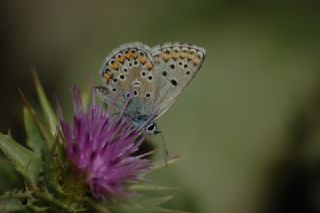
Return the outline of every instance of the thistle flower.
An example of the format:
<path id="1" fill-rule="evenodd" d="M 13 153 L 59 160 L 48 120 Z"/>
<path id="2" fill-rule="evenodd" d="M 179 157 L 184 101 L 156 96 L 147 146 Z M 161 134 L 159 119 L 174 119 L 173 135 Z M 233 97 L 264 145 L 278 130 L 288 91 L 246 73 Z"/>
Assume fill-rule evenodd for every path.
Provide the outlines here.
<path id="1" fill-rule="evenodd" d="M 144 158 L 148 153 L 136 156 L 134 155 L 137 151 L 140 144 L 144 141 L 144 137 L 140 135 L 140 131 L 132 127 L 127 119 L 119 115 L 112 115 L 110 111 L 106 111 L 99 105 L 95 104 L 94 98 L 91 106 L 85 111 L 80 95 L 79 88 L 75 86 L 72 91 L 74 112 L 72 124 L 68 124 L 60 112 L 60 119 L 62 130 L 66 143 L 66 150 L 68 158 L 80 174 L 84 174 L 86 183 L 89 187 L 92 193 L 95 198 L 115 197 L 126 197 L 132 194 L 126 187 L 127 183 L 139 181 L 142 175 L 150 170 L 151 164 L 149 160 Z"/>

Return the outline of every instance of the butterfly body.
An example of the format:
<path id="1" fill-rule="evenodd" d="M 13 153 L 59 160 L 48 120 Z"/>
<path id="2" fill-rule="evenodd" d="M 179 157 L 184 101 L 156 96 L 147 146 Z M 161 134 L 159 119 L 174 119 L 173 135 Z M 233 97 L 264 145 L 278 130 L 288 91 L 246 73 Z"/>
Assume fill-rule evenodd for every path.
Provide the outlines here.
<path id="1" fill-rule="evenodd" d="M 154 121 L 169 109 L 195 76 L 204 61 L 206 52 L 203 48 L 188 44 L 177 43 L 167 43 L 151 48 L 142 43 L 137 42 L 123 45 L 116 49 L 106 58 L 100 71 L 101 76 L 104 81 L 105 85 L 96 87 L 96 93 L 104 102 L 114 105 L 117 109 L 121 110 L 125 104 L 127 104 L 124 110 L 123 114 L 131 120 L 133 126 L 144 127 L 146 132 L 155 134 L 159 132 Z"/>

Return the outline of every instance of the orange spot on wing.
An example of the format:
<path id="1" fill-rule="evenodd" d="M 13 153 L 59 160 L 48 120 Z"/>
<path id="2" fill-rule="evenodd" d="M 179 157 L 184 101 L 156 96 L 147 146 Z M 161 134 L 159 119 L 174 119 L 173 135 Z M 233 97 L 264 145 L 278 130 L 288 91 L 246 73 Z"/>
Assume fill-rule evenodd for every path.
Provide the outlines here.
<path id="1" fill-rule="evenodd" d="M 112 61 L 109 65 L 110 68 L 116 70 L 118 70 L 119 66 L 115 61 Z"/>
<path id="2" fill-rule="evenodd" d="M 182 59 L 187 57 L 187 51 L 182 50 L 180 53 L 180 58 Z"/>
<path id="3" fill-rule="evenodd" d="M 171 55 L 170 56 L 170 51 L 166 50 L 162 52 L 162 57 L 164 61 L 168 61 L 170 59 Z"/>
<path id="4" fill-rule="evenodd" d="M 120 55 L 119 55 L 116 60 L 121 63 L 123 63 L 125 58 L 124 56 Z"/>
<path id="5" fill-rule="evenodd" d="M 171 52 L 173 53 L 171 54 L 173 59 L 176 60 L 179 56 L 179 52 L 177 51 L 173 51 L 175 52 Z"/>
<path id="6" fill-rule="evenodd" d="M 194 56 L 194 54 L 192 53 L 188 53 L 187 56 L 188 60 L 193 60 Z"/>
<path id="7" fill-rule="evenodd" d="M 148 70 L 151 71 L 153 67 L 153 65 L 148 61 L 146 65 Z"/>
<path id="8" fill-rule="evenodd" d="M 138 55 L 136 50 L 134 49 L 133 48 L 130 52 L 131 57 L 135 59 L 136 59 Z"/>
<path id="9" fill-rule="evenodd" d="M 104 73 L 103 76 L 103 78 L 107 81 L 112 77 L 112 73 Z"/>
<path id="10" fill-rule="evenodd" d="M 194 65 L 198 65 L 201 61 L 201 56 L 197 55 L 196 57 L 193 57 L 193 63 Z"/>
<path id="11" fill-rule="evenodd" d="M 145 64 L 147 60 L 145 56 L 139 56 L 139 60 L 141 64 Z"/>
<path id="12" fill-rule="evenodd" d="M 123 54 L 126 59 L 129 59 L 131 54 L 130 53 L 129 51 L 125 51 L 124 54 Z"/>

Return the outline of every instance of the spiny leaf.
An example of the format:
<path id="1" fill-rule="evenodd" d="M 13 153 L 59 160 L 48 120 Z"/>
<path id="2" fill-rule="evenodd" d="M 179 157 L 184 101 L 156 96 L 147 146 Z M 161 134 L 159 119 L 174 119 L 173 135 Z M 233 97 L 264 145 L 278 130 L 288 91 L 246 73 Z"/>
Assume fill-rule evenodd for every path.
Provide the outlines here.
<path id="1" fill-rule="evenodd" d="M 151 170 L 150 173 L 162 168 L 166 167 L 166 165 L 165 161 L 162 161 L 158 162 L 153 164 L 155 165 L 153 165 Z M 173 156 L 175 157 L 170 157 L 167 161 L 167 165 L 173 164 L 174 163 L 182 159 L 184 157 L 178 156 Z"/>
<path id="2" fill-rule="evenodd" d="M 70 205 L 69 203 L 67 204 L 62 200 L 57 199 L 53 196 L 47 192 L 36 192 L 36 197 L 40 200 L 41 200 L 45 203 L 51 204 L 50 205 L 54 211 L 52 212 L 68 212 L 72 213 L 77 212 L 82 212 L 86 210 L 83 208 L 78 208 L 78 206 L 76 205 Z"/>
<path id="3" fill-rule="evenodd" d="M 19 87 L 18 89 L 20 94 L 27 110 L 28 110 L 29 114 L 31 117 L 34 123 L 37 127 L 42 136 L 43 136 L 44 140 L 46 146 L 44 146 L 45 150 L 44 151 L 50 150 L 54 143 L 54 136 L 47 127 L 48 126 L 45 126 L 36 114 L 32 107 L 30 103 L 27 99 Z"/>
<path id="4" fill-rule="evenodd" d="M 148 198 L 144 197 L 136 198 L 132 199 L 126 203 L 118 203 L 117 205 L 113 206 L 112 207 L 112 212 L 127 213 L 185 213 L 184 211 L 174 210 L 164 208 L 159 205 L 161 205 L 172 199 L 172 196 L 163 196 L 161 197 L 156 197 Z"/>
<path id="5" fill-rule="evenodd" d="M 1 156 L 0 159 L 0 193 L 6 191 L 15 187 L 18 187 L 22 185 L 21 178 L 19 174 L 17 174 L 17 172 L 7 159 Z"/>
<path id="6" fill-rule="evenodd" d="M 101 205 L 102 204 L 97 201 L 89 198 L 87 198 L 87 201 L 90 206 L 98 212 L 101 213 L 110 213 L 110 212 L 107 206 Z"/>
<path id="7" fill-rule="evenodd" d="M 130 186 L 130 190 L 137 191 L 152 191 L 169 190 L 175 190 L 178 188 L 176 187 L 169 187 L 156 185 L 150 184 L 137 184 Z"/>
<path id="8" fill-rule="evenodd" d="M 53 133 L 53 136 L 56 132 L 57 125 L 57 121 L 56 116 L 52 108 L 44 91 L 38 76 L 35 70 L 32 71 L 35 84 L 39 99 L 42 110 L 46 120 L 49 126 L 52 135 Z"/>
<path id="9" fill-rule="evenodd" d="M 167 196 L 157 197 L 144 199 L 143 204 L 146 206 L 150 206 L 150 207 L 154 206 L 158 206 L 167 202 L 173 198 L 173 196 L 169 196 L 171 195 Z"/>
<path id="10" fill-rule="evenodd" d="M 59 181 L 61 174 L 61 172 L 63 168 L 61 168 L 61 154 L 58 153 L 62 150 L 58 150 L 58 149 L 60 145 L 56 142 L 53 147 L 47 155 L 45 159 L 44 172 L 44 177 L 47 189 L 56 196 L 59 197 L 64 197 L 66 196 L 60 184 L 59 185 Z M 57 139 L 58 141 L 58 136 Z"/>
<path id="11" fill-rule="evenodd" d="M 1 196 L 0 197 L 0 212 L 15 212 L 20 211 L 20 212 L 25 210 L 25 206 L 23 206 L 23 204 L 27 198 L 26 194 L 20 191 L 13 191 L 11 192 L 7 192 Z"/>
<path id="12" fill-rule="evenodd" d="M 22 212 L 26 209 L 25 206 L 23 206 L 21 201 L 17 199 L 10 199 L 0 198 L 0 212 L 18 212 L 18 211 Z"/>
<path id="13" fill-rule="evenodd" d="M 36 184 L 38 180 L 39 175 L 42 169 L 43 163 L 37 156 L 37 155 L 16 142 L 10 137 L 6 135 L 4 135 L 0 133 L 0 149 L 5 155 L 12 163 L 16 169 L 16 170 L 20 172 L 27 181 L 34 187 L 36 187 Z"/>
<path id="14" fill-rule="evenodd" d="M 24 121 L 26 132 L 27 138 L 27 142 L 26 140 L 28 147 L 29 147 L 33 150 L 35 154 L 39 157 L 41 156 L 43 147 L 45 144 L 36 125 L 33 120 L 28 109 L 24 108 L 23 110 L 24 114 Z"/>

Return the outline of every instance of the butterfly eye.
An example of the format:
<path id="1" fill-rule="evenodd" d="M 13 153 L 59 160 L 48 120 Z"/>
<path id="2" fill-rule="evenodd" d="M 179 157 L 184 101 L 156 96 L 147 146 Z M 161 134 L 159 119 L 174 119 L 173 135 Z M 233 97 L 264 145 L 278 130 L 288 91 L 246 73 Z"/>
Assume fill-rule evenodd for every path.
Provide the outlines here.
<path id="1" fill-rule="evenodd" d="M 160 132 L 157 128 L 156 124 L 155 123 L 151 123 L 147 125 L 145 129 L 148 133 L 155 134 L 156 134 Z"/>

